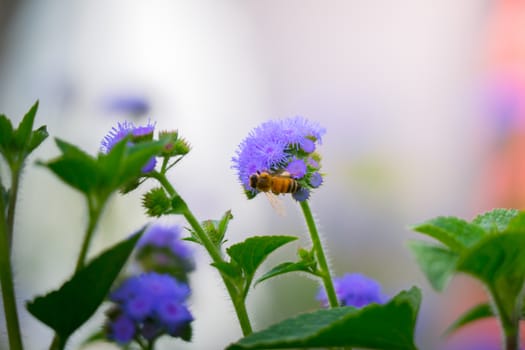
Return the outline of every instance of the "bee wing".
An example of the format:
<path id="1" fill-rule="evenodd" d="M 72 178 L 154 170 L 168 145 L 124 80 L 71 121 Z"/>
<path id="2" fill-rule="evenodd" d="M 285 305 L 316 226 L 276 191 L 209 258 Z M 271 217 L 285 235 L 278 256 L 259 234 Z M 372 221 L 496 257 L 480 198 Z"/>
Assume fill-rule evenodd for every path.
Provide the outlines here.
<path id="1" fill-rule="evenodd" d="M 274 194 L 270 192 L 264 192 L 269 201 L 271 205 L 277 213 L 277 214 L 281 216 L 285 216 L 286 215 L 286 211 L 283 202 Z"/>

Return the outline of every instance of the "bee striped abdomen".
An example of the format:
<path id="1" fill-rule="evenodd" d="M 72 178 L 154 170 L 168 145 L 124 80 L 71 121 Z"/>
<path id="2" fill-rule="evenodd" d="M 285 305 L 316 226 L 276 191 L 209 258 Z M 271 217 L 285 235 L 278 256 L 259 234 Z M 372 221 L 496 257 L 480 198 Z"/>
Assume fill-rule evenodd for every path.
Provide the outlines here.
<path id="1" fill-rule="evenodd" d="M 296 193 L 299 188 L 300 187 L 297 181 L 289 177 L 278 176 L 274 176 L 272 179 L 272 184 L 271 188 L 273 193 L 275 194 L 292 193 Z"/>

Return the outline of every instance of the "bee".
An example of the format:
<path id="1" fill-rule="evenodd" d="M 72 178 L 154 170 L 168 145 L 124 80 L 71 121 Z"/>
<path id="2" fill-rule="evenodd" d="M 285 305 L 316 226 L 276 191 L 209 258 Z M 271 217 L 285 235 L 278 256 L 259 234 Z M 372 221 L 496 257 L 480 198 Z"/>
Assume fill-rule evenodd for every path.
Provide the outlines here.
<path id="1" fill-rule="evenodd" d="M 262 172 L 258 171 L 258 172 L 250 176 L 250 186 L 254 189 L 267 193 L 271 191 L 272 193 L 276 195 L 280 194 L 293 193 L 297 192 L 300 188 L 300 184 L 294 179 L 291 176 L 288 172 L 284 172 L 273 174 L 264 171 Z"/>
<path id="2" fill-rule="evenodd" d="M 288 172 L 282 172 L 274 174 L 264 171 L 262 172 L 258 171 L 258 172 L 250 176 L 250 187 L 261 192 L 265 193 L 270 203 L 280 216 L 284 216 L 285 212 L 283 204 L 278 199 L 275 195 L 290 193 L 292 194 L 297 192 L 300 188 L 300 184 L 294 179 L 291 176 Z"/>

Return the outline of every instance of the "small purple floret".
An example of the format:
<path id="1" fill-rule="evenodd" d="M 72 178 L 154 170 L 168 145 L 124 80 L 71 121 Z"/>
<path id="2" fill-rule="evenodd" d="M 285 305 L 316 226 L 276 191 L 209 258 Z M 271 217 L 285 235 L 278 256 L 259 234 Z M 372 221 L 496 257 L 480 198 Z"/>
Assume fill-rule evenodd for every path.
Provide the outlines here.
<path id="1" fill-rule="evenodd" d="M 333 280 L 337 297 L 341 304 L 345 306 L 352 306 L 359 308 L 366 306 L 371 303 L 377 303 L 381 304 L 385 302 L 387 298 L 381 293 L 381 286 L 377 281 L 359 273 L 348 273 L 340 277 Z M 326 293 L 324 289 L 320 289 L 317 298 L 324 306 L 328 305 Z"/>

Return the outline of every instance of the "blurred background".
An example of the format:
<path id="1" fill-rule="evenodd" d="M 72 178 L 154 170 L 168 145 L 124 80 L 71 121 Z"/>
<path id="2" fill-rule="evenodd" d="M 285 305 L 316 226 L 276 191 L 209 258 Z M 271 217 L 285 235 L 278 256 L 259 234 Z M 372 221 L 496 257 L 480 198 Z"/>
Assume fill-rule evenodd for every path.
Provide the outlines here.
<path id="1" fill-rule="evenodd" d="M 119 121 L 130 120 L 140 125 L 155 120 L 158 129 L 178 129 L 194 148 L 171 173 L 171 181 L 200 219 L 218 218 L 229 208 L 234 214 L 227 237 L 231 244 L 255 234 L 289 234 L 301 236 L 300 241 L 278 251 L 260 270 L 267 270 L 276 263 L 294 259 L 297 248 L 310 246 L 299 207 L 286 197 L 287 217 L 278 216 L 263 196 L 247 201 L 231 167 L 231 159 L 240 141 L 262 121 L 299 115 L 319 122 L 328 130 L 321 147 L 326 183 L 313 194 L 311 204 L 319 222 L 334 275 L 360 271 L 380 281 L 389 296 L 417 284 L 425 292 L 417 329 L 417 342 L 422 349 L 466 348 L 470 338 L 499 345 L 499 329 L 494 321 L 481 321 L 446 340 L 440 336 L 451 320 L 486 296 L 478 284 L 461 275 L 441 295 L 432 290 L 406 247 L 407 240 L 420 238 L 409 226 L 439 215 L 456 215 L 471 220 L 477 213 L 497 207 L 522 207 L 525 203 L 525 44 L 525 4 L 517 0 L 453 0 L 251 1 L 229 0 L 167 1 L 124 1 L 0 0 L 0 111 L 17 123 L 37 98 L 41 102 L 35 125 L 47 124 L 50 135 L 75 143 L 91 154 L 97 153 L 102 137 Z M 32 161 L 50 159 L 59 153 L 51 138 L 36 151 L 23 176 L 15 235 L 14 266 L 26 349 L 47 349 L 53 333 L 24 310 L 24 301 L 57 287 L 71 274 L 86 222 L 83 198 Z M 202 248 L 195 247 L 199 267 L 192 277 L 191 309 L 195 317 L 193 343 L 164 339 L 158 348 L 219 349 L 242 336 L 223 285 Z M 290 316 L 319 307 L 315 299 L 318 286 L 312 279 L 296 274 L 259 284 L 247 300 L 256 330 Z M 91 250 L 93 255 L 147 223 L 139 198 L 148 185 L 135 193 L 111 198 Z M 69 348 L 76 349 L 103 321 L 102 310 L 71 339 Z M 3 316 L 0 322 L 0 347 L 7 348 Z M 88 349 L 113 349 L 108 345 L 96 344 Z M 164 220 L 185 225 L 179 217 Z"/>

